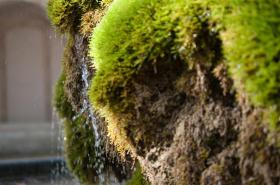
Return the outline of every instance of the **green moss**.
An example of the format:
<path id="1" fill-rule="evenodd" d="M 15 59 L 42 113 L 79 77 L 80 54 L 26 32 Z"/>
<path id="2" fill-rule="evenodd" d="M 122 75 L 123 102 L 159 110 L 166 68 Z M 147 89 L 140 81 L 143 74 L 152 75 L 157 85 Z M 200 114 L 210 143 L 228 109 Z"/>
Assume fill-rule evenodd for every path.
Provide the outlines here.
<path id="1" fill-rule="evenodd" d="M 104 16 L 105 10 L 103 9 L 98 9 L 94 11 L 90 11 L 84 14 L 81 19 L 81 26 L 80 30 L 81 34 L 85 37 L 89 37 L 91 35 L 92 31 L 100 21 L 103 16 Z"/>
<path id="2" fill-rule="evenodd" d="M 73 52 L 73 50 L 72 52 L 75 43 L 75 39 L 74 34 L 70 33 L 68 34 L 67 35 L 67 42 L 65 47 L 64 50 L 62 61 L 63 68 L 65 71 L 65 81 L 72 81 L 71 78 L 71 72 L 74 70 L 71 70 L 72 66 L 71 64 L 73 63 L 70 61 L 74 59 Z"/>
<path id="3" fill-rule="evenodd" d="M 196 62 L 202 62 L 210 68 L 217 63 L 219 56 L 219 41 L 214 32 L 210 34 L 207 23 L 208 15 L 204 13 L 202 8 L 196 4 L 186 0 L 180 0 L 176 1 L 170 0 L 115 0 L 112 4 L 100 23 L 94 30 L 90 45 L 90 54 L 94 61 L 96 72 L 90 91 L 90 99 L 94 107 L 98 109 L 101 114 L 108 118 L 111 114 L 125 113 L 128 115 L 134 107 L 135 102 L 132 96 L 131 84 L 133 80 L 147 64 L 154 64 L 163 62 L 168 58 L 180 58 L 186 62 L 190 67 Z M 118 136 L 112 134 L 111 138 L 114 142 Z M 118 125 L 119 128 L 124 128 L 125 126 Z M 124 145 L 121 143 L 114 143 L 117 145 Z M 109 123 L 109 127 L 114 123 Z M 107 130 L 115 130 L 110 128 Z"/>
<path id="4" fill-rule="evenodd" d="M 156 63 L 159 58 L 163 58 L 167 55 L 171 55 L 175 56 L 182 55 L 192 56 L 199 53 L 203 56 L 204 48 L 208 47 L 202 37 L 195 39 L 203 33 L 203 29 L 207 30 L 207 17 L 202 13 L 200 8 L 184 0 L 174 2 L 170 0 L 154 1 L 140 1 L 136 0 L 128 2 L 125 0 L 118 0 L 113 2 L 109 10 L 99 25 L 95 30 L 90 45 L 91 50 L 90 54 L 94 60 L 94 65 L 97 71 L 91 90 L 91 98 L 94 105 L 98 107 L 102 107 L 108 105 L 116 111 L 121 112 L 123 108 L 128 107 L 127 96 L 126 86 L 131 78 L 140 71 L 145 62 Z M 203 61 L 212 65 L 215 53 L 209 55 L 209 60 Z M 217 46 L 217 42 L 213 39 L 210 45 Z M 187 16 L 191 18 L 187 20 L 181 18 Z"/>
<path id="5" fill-rule="evenodd" d="M 61 73 L 60 77 L 57 82 L 54 95 L 53 104 L 56 109 L 56 110 L 59 114 L 59 116 L 63 118 L 67 118 L 71 119 L 74 115 L 75 114 L 70 103 L 69 104 L 68 99 L 65 93 L 64 89 L 64 85 L 66 77 L 64 72 Z"/>
<path id="6" fill-rule="evenodd" d="M 280 105 L 280 99 L 279 95 L 280 91 L 280 20 L 279 18 L 280 14 L 279 10 L 280 6 L 280 2 L 276 3 L 277 1 L 272 0 L 266 1 L 263 0 L 259 1 L 237 1 L 233 5 L 233 12 L 228 17 L 227 26 L 224 38 L 225 53 L 230 65 L 232 74 L 240 81 L 244 83 L 246 91 L 248 92 L 253 103 L 263 106 Z"/>
<path id="7" fill-rule="evenodd" d="M 80 91 L 83 85 L 81 80 L 81 76 L 80 65 L 77 64 L 78 60 L 77 58 L 77 54 L 75 48 L 75 35 L 74 33 L 70 33 L 66 35 L 68 36 L 67 40 L 67 43 L 64 50 L 63 61 L 62 59 L 63 66 L 63 70 L 64 68 L 66 78 L 64 86 L 68 99 L 72 106 L 74 110 L 78 112 L 80 110 L 82 102 L 81 97 Z"/>
<path id="8" fill-rule="evenodd" d="M 97 175 L 96 172 L 96 161 L 94 143 L 95 142 L 93 129 L 91 127 L 86 121 L 86 117 L 82 115 L 72 120 L 66 120 L 64 124 L 65 138 L 66 136 L 65 144 L 65 148 L 67 164 L 72 173 L 78 178 L 81 183 L 87 185 L 91 185 L 95 184 Z"/>
<path id="9" fill-rule="evenodd" d="M 255 0 L 251 1 L 241 0 L 229 0 L 222 3 L 223 7 L 226 7 L 226 10 L 218 12 L 221 8 L 220 3 L 215 0 L 210 0 L 214 14 L 214 17 L 218 17 L 223 28 L 222 35 L 225 58 L 227 59 L 230 71 L 235 83 L 235 86 L 241 94 L 245 92 L 253 105 L 266 108 L 268 112 L 271 112 L 268 117 L 272 126 L 275 128 L 280 121 L 280 68 L 280 22 L 279 15 L 280 1 L 268 0 Z"/>
<path id="10" fill-rule="evenodd" d="M 131 178 L 126 184 L 127 185 L 148 185 L 150 184 L 145 178 L 142 173 L 140 165 L 137 165 L 136 169 Z"/>
<path id="11" fill-rule="evenodd" d="M 76 29 L 79 27 L 80 21 L 82 14 L 89 10 L 93 9 L 99 6 L 97 1 L 95 0 L 49 0 L 48 5 L 48 15 L 53 25 L 57 27 L 60 32 L 63 33 L 70 31 L 72 29 Z"/>
<path id="12" fill-rule="evenodd" d="M 280 14 L 279 9 L 280 5 L 280 1 L 268 0 L 254 0 L 250 1 L 246 0 L 227 0 L 223 1 L 215 0 L 193 0 L 203 6 L 205 11 L 209 12 L 214 29 L 220 32 L 223 43 L 224 56 L 229 67 L 230 74 L 234 80 L 235 88 L 237 89 L 240 96 L 246 96 L 254 106 L 265 108 L 267 112 L 266 120 L 268 120 L 273 128 L 279 127 L 280 121 L 280 43 Z"/>
<path id="13" fill-rule="evenodd" d="M 113 1 L 114 0 L 102 0 L 101 4 L 106 5 L 104 6 L 109 6 Z"/>

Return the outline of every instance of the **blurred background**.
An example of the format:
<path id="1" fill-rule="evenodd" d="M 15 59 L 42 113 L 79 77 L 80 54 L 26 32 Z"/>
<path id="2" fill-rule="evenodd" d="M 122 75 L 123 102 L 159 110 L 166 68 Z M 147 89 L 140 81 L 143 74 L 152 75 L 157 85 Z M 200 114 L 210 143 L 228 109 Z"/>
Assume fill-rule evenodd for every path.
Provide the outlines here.
<path id="1" fill-rule="evenodd" d="M 31 164 L 40 168 L 40 164 L 44 164 L 58 156 L 58 149 L 59 145 L 57 124 L 51 103 L 53 89 L 60 72 L 60 62 L 62 55 L 64 42 L 62 38 L 54 33 L 46 14 L 46 8 L 47 0 L 0 0 L 0 184 L 9 184 L 2 179 L 6 179 L 12 174 L 18 175 L 17 168 L 20 166 L 25 166 L 21 171 L 26 171 L 25 168 L 30 169 L 28 165 Z M 10 169 L 9 173 L 6 171 Z"/>

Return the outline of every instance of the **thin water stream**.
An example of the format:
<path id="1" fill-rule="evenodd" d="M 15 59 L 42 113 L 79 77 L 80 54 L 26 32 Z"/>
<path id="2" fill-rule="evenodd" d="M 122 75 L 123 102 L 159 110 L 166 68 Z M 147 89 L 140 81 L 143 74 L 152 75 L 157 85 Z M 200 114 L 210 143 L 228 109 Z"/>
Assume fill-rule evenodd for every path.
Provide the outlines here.
<path id="1" fill-rule="evenodd" d="M 102 140 L 99 128 L 97 122 L 96 116 L 95 116 L 89 101 L 88 93 L 90 82 L 90 73 L 87 66 L 86 61 L 87 61 L 85 57 L 83 57 L 82 60 L 81 70 L 82 74 L 82 80 L 84 84 L 82 91 L 82 94 L 84 98 L 83 102 L 83 106 L 80 113 L 81 114 L 85 112 L 89 115 L 88 119 L 86 124 L 90 124 L 90 125 L 93 130 L 95 139 L 95 143 L 94 143 L 96 158 L 95 169 L 97 169 L 98 176 L 99 182 L 100 185 L 120 185 L 124 183 L 120 183 L 112 172 L 106 171 L 105 166 L 105 153 L 104 149 L 102 145 Z"/>
<path id="2" fill-rule="evenodd" d="M 81 115 L 86 115 L 87 117 L 85 124 L 87 124 L 92 130 L 94 137 L 94 144 L 93 142 L 94 148 L 95 156 L 93 156 L 95 161 L 94 167 L 98 175 L 98 185 L 121 185 L 124 183 L 119 182 L 113 172 L 109 169 L 105 169 L 105 153 L 102 141 L 100 130 L 97 119 L 91 106 L 89 101 L 88 92 L 90 84 L 90 74 L 89 69 L 87 63 L 88 60 L 84 57 L 80 60 L 81 64 L 80 67 L 83 86 L 81 90 L 81 96 L 83 97 L 83 101 L 82 106 L 77 115 L 72 120 L 78 119 Z M 54 119 L 53 122 L 53 128 L 59 130 L 58 141 L 58 145 L 56 151 L 57 158 L 58 157 L 64 156 L 63 143 L 65 140 L 63 129 L 63 124 L 62 126 L 63 121 Z M 52 173 L 54 185 L 56 185 L 55 182 L 62 176 L 66 175 L 70 177 L 70 175 L 65 164 L 58 164 Z M 70 182 L 68 177 L 65 182 L 61 181 L 61 185 L 65 185 Z M 73 179 L 72 182 L 74 182 L 74 180 L 77 185 L 77 180 Z"/>
<path id="3" fill-rule="evenodd" d="M 99 179 L 102 184 L 104 182 L 104 178 L 102 174 L 102 172 L 104 169 L 104 165 L 105 161 L 104 152 L 102 148 L 101 141 L 101 139 L 98 128 L 97 121 L 94 114 L 89 102 L 88 96 L 89 80 L 89 73 L 88 68 L 85 62 L 86 62 L 85 58 L 83 58 L 82 61 L 81 69 L 82 73 L 82 78 L 84 85 L 83 89 L 82 90 L 82 94 L 84 98 L 83 103 L 83 108 L 82 108 L 80 113 L 84 113 L 86 110 L 89 116 L 89 117 L 87 120 L 86 124 L 92 124 L 90 125 L 93 130 L 95 139 L 95 150 L 96 158 L 95 169 L 97 169 L 97 173 L 99 174 Z"/>

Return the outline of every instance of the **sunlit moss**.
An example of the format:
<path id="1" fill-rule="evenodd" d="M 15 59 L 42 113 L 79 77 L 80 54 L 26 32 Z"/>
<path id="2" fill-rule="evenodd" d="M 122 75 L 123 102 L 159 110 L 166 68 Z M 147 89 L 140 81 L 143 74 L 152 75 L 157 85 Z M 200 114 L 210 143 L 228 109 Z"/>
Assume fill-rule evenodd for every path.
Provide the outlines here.
<path id="1" fill-rule="evenodd" d="M 89 11 L 82 16 L 81 22 L 81 26 L 80 31 L 83 36 L 88 37 L 90 36 L 93 30 L 100 21 L 103 16 L 104 16 L 105 10 L 103 9 L 97 9 L 93 11 Z"/>
<path id="2" fill-rule="evenodd" d="M 114 0 L 102 0 L 101 4 L 105 6 L 109 6 L 113 1 Z"/>
<path id="3" fill-rule="evenodd" d="M 159 1 L 155 0 L 117 0 L 113 2 L 100 23 L 94 30 L 90 45 L 90 54 L 93 59 L 96 72 L 90 91 L 90 98 L 94 107 L 98 109 L 100 113 L 110 120 L 110 116 L 116 117 L 124 112 L 125 116 L 121 116 L 123 120 L 121 123 L 116 123 L 108 122 L 109 135 L 116 145 L 126 148 L 133 148 L 125 146 L 126 137 L 122 135 L 115 135 L 114 129 L 114 125 L 118 125 L 117 128 L 121 129 L 125 129 L 126 125 L 130 118 L 130 112 L 134 107 L 134 101 L 130 87 L 134 77 L 149 63 L 155 64 L 164 60 L 169 57 L 179 57 L 187 63 L 191 67 L 196 62 L 204 62 L 204 65 L 212 68 L 218 61 L 220 48 L 218 39 L 215 32 L 210 33 L 207 22 L 208 16 L 201 7 L 196 4 L 186 0 L 173 1 L 171 0 L 163 0 Z M 199 55 L 204 57 L 203 61 L 199 61 Z M 120 132 L 125 133 L 125 131 Z"/>
<path id="4" fill-rule="evenodd" d="M 92 99 L 96 107 L 107 105 L 112 108 L 116 105 L 116 111 L 121 112 L 121 107 L 128 107 L 129 103 L 121 100 L 127 99 L 128 92 L 125 92 L 125 88 L 131 77 L 137 73 L 145 62 L 156 62 L 157 58 L 167 55 L 186 55 L 191 56 L 197 54 L 203 55 L 203 49 L 207 47 L 205 41 L 199 41 L 199 39 L 203 40 L 202 34 L 204 30 L 208 31 L 207 18 L 207 14 L 203 13 L 200 7 L 185 0 L 175 1 L 168 0 L 158 1 L 138 1 L 136 0 L 128 2 L 124 0 L 113 1 L 113 3 L 98 27 L 94 31 L 90 46 L 91 49 L 90 54 L 94 60 L 94 65 L 97 70 L 97 73 L 94 79 L 92 90 L 100 93 L 92 93 Z M 213 51 L 213 54 L 209 54 L 209 60 L 203 61 L 211 64 L 217 62 L 214 57 L 217 51 Z M 214 35 L 210 47 L 214 50 L 220 48 L 213 48 L 218 45 Z M 180 19 L 185 16 L 191 17 L 189 19 Z"/>
<path id="5" fill-rule="evenodd" d="M 120 155 L 122 159 L 125 159 L 125 155 L 126 155 L 128 151 L 131 154 L 135 154 L 135 150 L 132 145 L 130 140 L 129 139 L 125 130 L 125 123 L 127 122 L 128 118 L 117 114 L 112 112 L 113 111 L 108 110 L 108 108 L 103 108 L 98 110 L 101 117 L 104 117 L 106 122 L 110 125 L 107 126 L 108 134 L 108 136 L 110 140 L 116 147 L 116 148 Z"/>

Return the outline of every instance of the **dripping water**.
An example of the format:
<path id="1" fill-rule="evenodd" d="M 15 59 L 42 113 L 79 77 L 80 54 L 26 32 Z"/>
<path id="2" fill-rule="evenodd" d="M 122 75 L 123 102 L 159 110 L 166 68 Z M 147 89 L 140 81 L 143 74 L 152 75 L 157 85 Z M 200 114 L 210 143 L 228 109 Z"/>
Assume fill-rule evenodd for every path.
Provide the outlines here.
<path id="1" fill-rule="evenodd" d="M 88 69 L 88 67 L 86 63 L 87 61 L 85 57 L 83 57 L 82 60 L 81 68 L 82 76 L 82 80 L 84 84 L 84 86 L 82 90 L 82 96 L 84 97 L 83 104 L 80 114 L 84 113 L 85 111 L 89 115 L 89 119 L 87 120 L 87 124 L 92 124 L 90 125 L 92 128 L 94 133 L 95 141 L 95 152 L 96 156 L 95 169 L 97 169 L 98 176 L 100 185 L 120 185 L 124 183 L 119 183 L 117 179 L 114 174 L 105 170 L 105 153 L 103 149 L 102 143 L 102 139 L 100 134 L 99 131 L 98 123 L 93 111 L 92 107 L 91 107 L 88 95 L 88 91 L 90 83 L 90 73 Z"/>
<path id="2" fill-rule="evenodd" d="M 88 97 L 89 81 L 89 77 L 90 77 L 88 69 L 85 58 L 84 56 L 82 59 L 81 69 L 82 75 L 82 80 L 84 84 L 82 91 L 82 96 L 84 97 L 83 101 L 83 105 L 81 110 L 81 114 L 87 111 L 87 113 L 89 116 L 86 124 L 92 124 L 90 125 L 93 130 L 95 139 L 95 147 L 94 145 L 95 151 L 95 162 L 94 167 L 97 171 L 98 176 L 99 180 L 99 184 L 104 184 L 105 182 L 105 178 L 103 173 L 105 160 L 105 156 L 104 152 L 102 148 L 101 139 L 98 129 L 97 121 L 95 117 L 92 109 L 90 105 Z"/>

